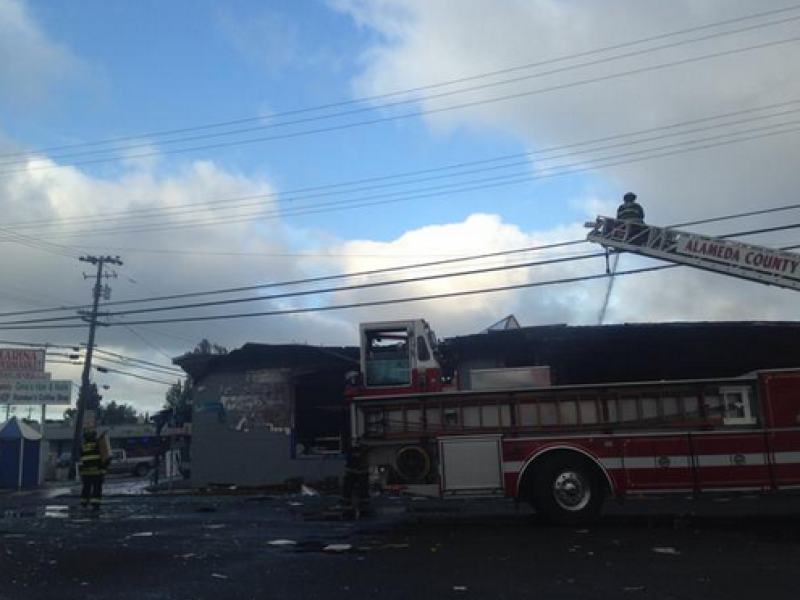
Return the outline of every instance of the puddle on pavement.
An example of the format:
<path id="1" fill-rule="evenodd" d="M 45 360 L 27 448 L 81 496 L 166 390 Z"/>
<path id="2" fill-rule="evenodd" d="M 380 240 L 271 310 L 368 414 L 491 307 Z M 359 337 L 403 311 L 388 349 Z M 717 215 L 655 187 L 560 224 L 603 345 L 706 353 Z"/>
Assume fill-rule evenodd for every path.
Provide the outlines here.
<path id="1" fill-rule="evenodd" d="M 46 505 L 41 507 L 13 510 L 7 510 L 3 512 L 2 517 L 5 520 L 13 520 L 31 518 L 65 519 L 69 517 L 69 506 L 65 505 Z"/>
<path id="2" fill-rule="evenodd" d="M 59 518 L 61 519 L 69 517 L 69 507 L 66 505 L 48 505 L 44 507 L 42 516 L 45 518 Z"/>

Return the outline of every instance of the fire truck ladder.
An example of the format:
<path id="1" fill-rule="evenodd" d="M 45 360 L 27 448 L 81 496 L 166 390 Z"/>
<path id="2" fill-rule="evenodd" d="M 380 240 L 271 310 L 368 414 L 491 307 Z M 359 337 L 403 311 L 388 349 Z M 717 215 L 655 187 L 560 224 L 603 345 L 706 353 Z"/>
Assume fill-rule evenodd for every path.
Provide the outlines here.
<path id="1" fill-rule="evenodd" d="M 619 252 L 624 251 L 766 284 L 794 290 L 800 290 L 800 254 L 672 229 L 639 223 L 628 222 L 608 217 L 599 216 L 594 222 L 587 222 L 585 226 L 591 229 L 586 239 Z"/>

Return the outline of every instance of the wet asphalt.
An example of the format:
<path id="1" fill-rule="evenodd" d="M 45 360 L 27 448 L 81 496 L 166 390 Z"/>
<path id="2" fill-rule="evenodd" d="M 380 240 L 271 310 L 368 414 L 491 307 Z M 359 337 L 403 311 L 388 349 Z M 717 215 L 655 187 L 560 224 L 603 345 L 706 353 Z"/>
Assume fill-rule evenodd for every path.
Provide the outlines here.
<path id="1" fill-rule="evenodd" d="M 796 497 L 773 502 L 749 497 L 732 501 L 646 501 L 610 506 L 600 520 L 588 527 L 553 527 L 544 523 L 528 509 L 503 501 L 465 501 L 458 504 L 386 498 L 377 504 L 377 513 L 355 522 L 341 519 L 336 497 L 252 494 L 148 496 L 134 482 L 117 487 L 99 515 L 81 512 L 70 489 L 53 490 L 49 495 L 0 495 L 0 600 L 47 599 L 222 599 L 279 598 L 294 599 L 411 598 L 692 598 L 798 598 L 800 565 L 800 500 Z"/>

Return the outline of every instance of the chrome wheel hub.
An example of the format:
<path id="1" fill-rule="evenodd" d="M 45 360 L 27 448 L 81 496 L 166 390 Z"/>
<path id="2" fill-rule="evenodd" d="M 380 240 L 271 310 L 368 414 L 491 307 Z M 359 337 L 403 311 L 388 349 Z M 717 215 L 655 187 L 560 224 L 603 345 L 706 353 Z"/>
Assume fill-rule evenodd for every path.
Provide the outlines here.
<path id="1" fill-rule="evenodd" d="M 569 471 L 563 471 L 555 479 L 553 483 L 553 495 L 556 502 L 562 509 L 569 511 L 579 511 L 585 508 L 589 503 L 591 499 L 591 490 L 590 485 L 585 476 L 579 472 Z"/>

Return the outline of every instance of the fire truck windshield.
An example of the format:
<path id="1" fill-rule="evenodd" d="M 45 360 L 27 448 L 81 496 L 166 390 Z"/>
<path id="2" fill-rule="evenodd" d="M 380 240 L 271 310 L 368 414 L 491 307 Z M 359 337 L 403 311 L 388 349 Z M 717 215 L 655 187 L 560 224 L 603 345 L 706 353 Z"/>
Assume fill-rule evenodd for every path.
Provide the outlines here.
<path id="1" fill-rule="evenodd" d="M 365 335 L 365 377 L 367 386 L 385 386 L 408 385 L 411 381 L 411 370 L 409 348 L 410 335 L 406 328 L 401 329 L 367 331 Z"/>

